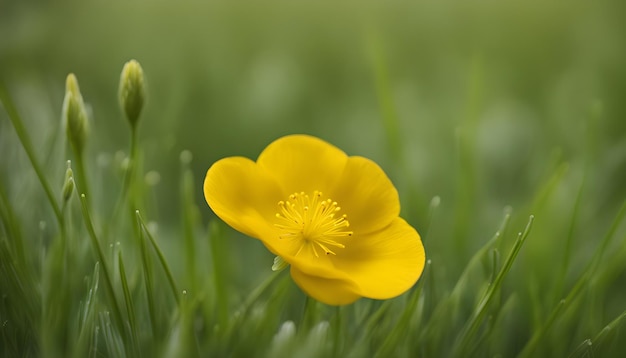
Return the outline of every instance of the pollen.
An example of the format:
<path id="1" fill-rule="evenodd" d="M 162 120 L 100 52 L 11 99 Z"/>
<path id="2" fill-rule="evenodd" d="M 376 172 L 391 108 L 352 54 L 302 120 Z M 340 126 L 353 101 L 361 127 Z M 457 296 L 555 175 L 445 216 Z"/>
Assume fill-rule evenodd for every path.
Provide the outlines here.
<path id="1" fill-rule="evenodd" d="M 286 240 L 298 240 L 300 244 L 296 256 L 309 249 L 317 257 L 322 253 L 329 255 L 336 255 L 334 250 L 346 248 L 341 241 L 353 235 L 353 231 L 348 231 L 349 223 L 345 214 L 340 215 L 341 207 L 334 201 L 329 198 L 324 199 L 321 191 L 314 191 L 312 195 L 302 192 L 291 194 L 286 201 L 278 201 L 278 212 L 275 216 L 280 221 L 274 225 L 281 230 L 280 238 Z"/>

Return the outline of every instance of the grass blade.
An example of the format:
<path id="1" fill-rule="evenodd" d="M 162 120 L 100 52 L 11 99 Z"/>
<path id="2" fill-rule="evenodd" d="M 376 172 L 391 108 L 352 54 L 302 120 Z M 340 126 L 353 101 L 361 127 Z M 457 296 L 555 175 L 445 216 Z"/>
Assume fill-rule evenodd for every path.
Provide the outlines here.
<path id="1" fill-rule="evenodd" d="M 535 217 L 531 215 L 527 224 L 523 232 L 519 233 L 517 239 L 502 268 L 493 283 L 489 287 L 483 298 L 475 309 L 470 319 L 465 326 L 454 345 L 452 356 L 460 356 L 467 346 L 470 341 L 475 335 L 478 329 L 483 322 L 487 309 L 497 290 L 499 290 L 503 280 L 509 271 L 519 252 L 522 246 L 529 234 Z"/>
<path id="2" fill-rule="evenodd" d="M 126 307 L 128 316 L 128 320 L 130 328 L 132 340 L 133 356 L 140 356 L 139 352 L 137 348 L 138 342 L 138 336 L 136 320 L 136 315 L 132 298 L 129 288 L 123 262 L 121 250 L 118 253 L 119 271 Z"/>
<path id="3" fill-rule="evenodd" d="M 155 305 L 153 283 L 153 274 L 151 261 L 148 253 L 147 240 L 139 217 L 139 213 L 136 211 L 136 218 L 140 243 L 140 249 L 144 280 L 148 305 L 149 318 L 153 336 L 159 337 L 161 332 L 157 323 L 156 309 Z"/>
<path id="4" fill-rule="evenodd" d="M 626 214 L 626 201 L 624 201 L 618 213 L 609 230 L 583 273 L 579 279 L 569 292 L 566 298 L 560 301 L 551 313 L 546 321 L 540 329 L 536 330 L 521 352 L 517 357 L 528 357 L 533 356 L 534 352 L 545 337 L 547 332 L 551 327 L 560 314 L 578 295 L 589 281 L 600 262 L 605 251 L 623 219 Z"/>
<path id="5" fill-rule="evenodd" d="M 0 101 L 3 105 L 15 129 L 19 139 L 44 190 L 59 225 L 59 228 L 63 226 L 62 212 L 53 192 L 43 172 L 42 168 L 37 161 L 30 137 L 26 131 L 21 118 L 17 110 L 4 85 L 5 84 L 0 83 Z"/>
<path id="6" fill-rule="evenodd" d="M 147 236 L 150 241 L 152 246 L 156 252 L 160 263 L 165 272 L 171 289 L 177 304 L 181 304 L 180 303 L 179 291 L 177 287 L 171 271 L 163 253 L 156 242 L 156 241 L 148 229 L 139 212 L 139 210 L 136 210 L 136 217 L 140 224 L 140 228 Z"/>
<path id="7" fill-rule="evenodd" d="M 104 253 L 100 245 L 90 216 L 87 202 L 84 193 L 80 195 L 81 202 L 81 207 L 83 216 L 92 245 L 96 252 L 98 259 L 102 266 L 102 270 L 104 274 L 105 282 L 111 303 L 114 316 L 114 321 L 120 332 L 124 332 L 123 316 L 116 296 L 113 284 L 112 275 L 107 263 Z M 122 339 L 125 341 L 126 336 L 122 333 Z"/>

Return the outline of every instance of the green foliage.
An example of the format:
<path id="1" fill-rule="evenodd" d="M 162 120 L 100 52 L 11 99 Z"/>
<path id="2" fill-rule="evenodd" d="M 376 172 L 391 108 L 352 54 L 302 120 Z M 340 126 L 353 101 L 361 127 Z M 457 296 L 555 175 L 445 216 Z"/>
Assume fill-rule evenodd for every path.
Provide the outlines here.
<path id="1" fill-rule="evenodd" d="M 288 2 L 271 1 L 266 5 L 164 5 L 158 9 L 146 3 L 110 6 L 68 2 L 50 6 L 43 12 L 16 2 L 0 13 L 0 29 L 16 29 L 0 43 L 0 151 L 0 357 L 193 357 L 197 356 L 366 357 L 619 356 L 626 348 L 623 324 L 626 318 L 626 215 L 624 114 L 623 25 L 620 2 L 534 6 L 513 0 L 508 7 L 493 2 L 416 5 L 400 2 L 386 8 L 372 2 L 349 5 L 310 4 L 298 9 Z M 363 299 L 344 307 L 329 307 L 306 297 L 292 282 L 287 271 L 271 272 L 272 257 L 259 243 L 238 234 L 213 217 L 203 199 L 201 185 L 209 164 L 225 155 L 255 156 L 269 141 L 293 131 L 318 135 L 352 154 L 372 157 L 390 174 L 401 194 L 402 214 L 422 235 L 428 259 L 422 278 L 407 294 L 385 301 Z M 91 130 L 78 147 L 69 143 L 62 123 L 64 79 L 69 71 L 81 75 L 81 118 Z M 147 79 L 126 75 L 120 88 L 118 72 L 130 56 L 140 58 Z"/>

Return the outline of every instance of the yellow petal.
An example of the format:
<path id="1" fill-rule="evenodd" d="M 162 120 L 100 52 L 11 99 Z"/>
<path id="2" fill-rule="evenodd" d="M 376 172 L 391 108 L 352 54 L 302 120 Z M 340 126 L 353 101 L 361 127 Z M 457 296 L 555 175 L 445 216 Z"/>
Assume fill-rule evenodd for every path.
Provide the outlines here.
<path id="1" fill-rule="evenodd" d="M 425 252 L 419 235 L 405 220 L 396 217 L 387 228 L 364 236 L 355 236 L 353 241 L 333 260 L 337 269 L 342 271 L 360 287 L 358 293 L 362 296 L 377 299 L 386 299 L 398 296 L 412 287 L 421 275 L 425 262 Z"/>
<path id="2" fill-rule="evenodd" d="M 361 297 L 354 291 L 358 289 L 352 282 L 346 280 L 322 278 L 306 274 L 292 266 L 290 271 L 293 279 L 300 288 L 309 296 L 319 301 L 329 305 L 344 305 L 349 304 Z"/>
<path id="3" fill-rule="evenodd" d="M 348 158 L 343 151 L 320 139 L 306 135 L 290 135 L 278 139 L 270 144 L 259 156 L 257 164 L 268 173 L 272 173 L 283 189 L 285 200 L 289 194 L 302 191 L 309 193 L 318 190 L 323 192 L 334 186 L 343 170 Z"/>
<path id="4" fill-rule="evenodd" d="M 275 229 L 270 221 L 276 213 L 276 203 L 282 199 L 282 193 L 277 185 L 271 178 L 258 168 L 254 162 L 244 157 L 230 157 L 218 161 L 209 168 L 204 183 L 204 192 L 206 201 L 216 215 L 233 228 L 249 236 L 257 238 L 271 236 Z"/>
<path id="5" fill-rule="evenodd" d="M 317 257 L 308 249 L 297 256 L 292 252 L 287 252 L 282 256 L 284 260 L 304 274 L 319 278 L 343 280 L 350 280 L 349 275 L 337 269 L 334 263 L 335 259 L 335 255 L 326 255 L 322 253 Z"/>
<path id="6" fill-rule="evenodd" d="M 329 195 L 333 200 L 337 201 L 342 208 L 342 212 L 348 215 L 347 219 L 356 236 L 379 230 L 387 226 L 399 215 L 400 205 L 397 191 L 390 180 L 381 168 L 374 162 L 366 158 L 352 155 L 348 160 L 338 185 Z"/>

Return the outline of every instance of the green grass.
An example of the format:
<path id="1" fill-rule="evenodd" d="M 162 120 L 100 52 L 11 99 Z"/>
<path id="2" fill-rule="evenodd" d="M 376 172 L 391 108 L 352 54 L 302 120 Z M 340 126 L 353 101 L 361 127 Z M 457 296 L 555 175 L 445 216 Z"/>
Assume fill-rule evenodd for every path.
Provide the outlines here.
<path id="1" fill-rule="evenodd" d="M 0 27 L 17 29 L 0 46 L 0 123 L 0 357 L 203 357 L 207 356 L 334 357 L 617 357 L 625 351 L 626 289 L 626 212 L 623 85 L 625 52 L 618 2 L 537 9 L 514 1 L 512 9 L 499 5 L 396 5 L 387 9 L 368 2 L 355 15 L 346 4 L 328 16 L 329 4 L 310 5 L 300 10 L 276 0 L 266 9 L 216 5 L 166 6 L 143 18 L 145 4 L 89 7 L 71 2 L 39 10 L 12 3 Z M 351 154 L 373 157 L 391 177 L 400 192 L 403 216 L 421 233 L 428 259 L 423 275 L 411 290 L 390 301 L 363 299 L 344 307 L 330 307 L 306 297 L 290 279 L 288 271 L 271 272 L 272 257 L 261 244 L 234 231 L 213 215 L 203 199 L 202 182 L 209 165 L 222 156 L 245 155 L 254 158 L 269 142 L 289 132 L 317 134 Z M 63 97 L 63 77 L 76 71 L 92 125 L 83 153 L 74 153 L 59 119 Z M 116 101 L 119 71 L 128 57 L 138 56 L 146 74 L 148 100 L 137 126 L 130 129 Z M 180 37 L 171 43 L 165 21 L 179 15 Z M 120 27 L 109 27 L 106 18 L 117 18 Z M 161 47 L 180 46 L 163 55 Z"/>

